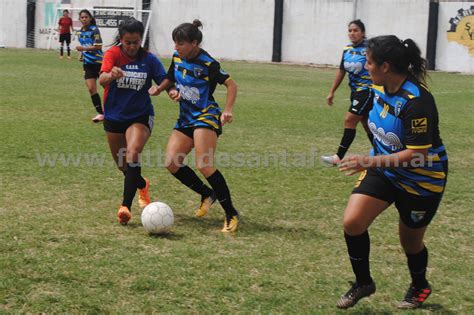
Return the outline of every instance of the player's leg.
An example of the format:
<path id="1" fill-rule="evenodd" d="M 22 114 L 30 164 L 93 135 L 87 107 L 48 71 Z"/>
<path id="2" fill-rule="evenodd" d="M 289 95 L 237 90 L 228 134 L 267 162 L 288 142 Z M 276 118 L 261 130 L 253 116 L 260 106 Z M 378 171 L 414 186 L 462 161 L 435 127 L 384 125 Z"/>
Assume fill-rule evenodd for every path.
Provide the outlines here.
<path id="1" fill-rule="evenodd" d="M 64 40 L 63 35 L 60 34 L 59 38 L 60 46 L 60 59 L 63 59 L 64 45 Z"/>
<path id="2" fill-rule="evenodd" d="M 353 306 L 362 298 L 372 294 L 376 291 L 375 284 L 370 273 L 370 266 L 369 262 L 370 250 L 370 241 L 368 229 L 374 219 L 390 205 L 393 199 L 393 187 L 387 182 L 377 173 L 371 170 L 362 173 L 356 184 L 345 210 L 343 219 L 344 235 L 347 247 L 350 262 L 357 281 L 351 287 L 340 299 L 337 303 L 337 308 L 348 308 Z"/>
<path id="3" fill-rule="evenodd" d="M 214 193 L 196 174 L 190 167 L 184 164 L 184 160 L 194 146 L 193 133 L 193 129 L 189 128 L 178 129 L 174 129 L 171 134 L 167 145 L 165 165 L 169 172 L 183 184 L 200 195 L 201 197 L 201 205 L 195 214 L 199 217 L 206 215 L 215 198 Z"/>
<path id="4" fill-rule="evenodd" d="M 141 176 L 141 154 L 145 145 L 151 134 L 151 131 L 149 126 L 143 123 L 135 122 L 128 127 L 125 134 L 127 144 L 126 157 L 127 168 L 124 181 L 124 196 L 122 205 L 126 206 L 130 209 L 138 188 L 139 191 L 139 205 L 143 208 L 151 202 L 151 199 L 148 193 L 149 181 Z"/>
<path id="5" fill-rule="evenodd" d="M 97 78 L 95 75 L 96 70 L 95 69 L 91 69 L 91 67 L 87 67 L 86 74 L 85 83 L 91 97 L 92 102 L 97 114 L 92 120 L 96 123 L 104 120 L 102 105 L 100 97 L 97 91 Z"/>
<path id="6" fill-rule="evenodd" d="M 322 156 L 321 158 L 323 162 L 329 165 L 337 165 L 344 157 L 354 140 L 356 135 L 357 124 L 364 120 L 371 108 L 372 100 L 372 95 L 370 90 L 366 90 L 362 91 L 351 93 L 351 104 L 348 111 L 345 116 L 344 123 L 344 131 L 336 154 L 331 156 Z"/>
<path id="7" fill-rule="evenodd" d="M 70 47 L 71 39 L 71 34 L 66 34 L 66 38 L 67 54 L 67 58 L 70 59 L 71 59 L 70 53 L 71 51 Z"/>
<path id="8" fill-rule="evenodd" d="M 207 128 L 197 128 L 194 132 L 194 143 L 196 158 L 196 164 L 199 171 L 205 176 L 215 193 L 218 200 L 225 212 L 225 216 L 226 216 L 222 232 L 233 232 L 237 230 L 239 219 L 239 214 L 233 205 L 230 192 L 226 182 L 222 174 L 214 167 L 214 157 L 217 145 L 217 131 Z"/>
<path id="9" fill-rule="evenodd" d="M 404 298 L 397 307 L 404 309 L 409 309 L 421 307 L 421 306 L 431 293 L 431 288 L 426 277 L 426 272 L 428 264 L 428 250 L 424 243 L 424 236 L 428 225 L 436 213 L 438 207 L 441 200 L 441 195 L 422 197 L 406 193 L 400 193 L 397 197 L 396 206 L 400 214 L 399 229 L 400 242 L 405 252 L 407 259 L 407 263 L 411 278 L 411 282 Z"/>
<path id="10" fill-rule="evenodd" d="M 120 130 L 111 128 L 106 123 L 105 125 L 107 138 L 110 149 L 113 157 L 119 169 L 126 175 L 126 149 L 127 145 L 125 135 L 125 131 Z M 127 224 L 131 217 L 130 208 L 122 204 L 119 208 L 117 215 L 120 224 Z M 107 131 L 107 126 L 109 128 Z"/>

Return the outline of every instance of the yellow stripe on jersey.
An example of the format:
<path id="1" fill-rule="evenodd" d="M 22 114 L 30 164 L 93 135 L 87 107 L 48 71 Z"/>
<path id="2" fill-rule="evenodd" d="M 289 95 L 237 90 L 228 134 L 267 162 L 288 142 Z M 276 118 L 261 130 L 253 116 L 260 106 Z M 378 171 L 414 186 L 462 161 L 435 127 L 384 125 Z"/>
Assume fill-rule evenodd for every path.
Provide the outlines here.
<path id="1" fill-rule="evenodd" d="M 217 108 L 217 106 L 216 106 L 212 104 L 208 106 L 202 110 L 201 111 L 202 113 L 206 113 L 209 109 L 213 108 Z"/>
<path id="2" fill-rule="evenodd" d="M 409 99 L 411 99 L 415 98 L 415 96 L 411 94 L 409 94 L 407 95 Z"/>
<path id="3" fill-rule="evenodd" d="M 411 169 L 407 171 L 412 172 L 421 175 L 427 176 L 433 178 L 439 179 L 443 179 L 446 178 L 446 174 L 443 172 L 435 171 L 431 171 L 419 168 L 414 168 L 416 169 Z"/>
<path id="4" fill-rule="evenodd" d="M 209 67 L 211 64 L 211 62 L 205 62 L 205 65 Z"/>
<path id="5" fill-rule="evenodd" d="M 197 120 L 202 121 L 210 125 L 216 129 L 219 129 L 219 126 L 214 122 L 210 120 L 200 117 L 201 118 L 197 118 Z"/>
<path id="6" fill-rule="evenodd" d="M 432 144 L 427 144 L 429 145 L 423 145 L 419 146 L 409 145 L 406 146 L 408 150 L 409 149 L 424 149 L 432 147 Z"/>
<path id="7" fill-rule="evenodd" d="M 440 157 L 436 154 L 437 155 L 428 155 L 427 159 L 428 159 L 429 162 L 438 162 L 440 161 Z"/>
<path id="8" fill-rule="evenodd" d="M 202 118 L 207 117 L 212 117 L 216 119 L 217 121 L 219 118 L 219 114 L 203 113 L 205 114 L 202 114 L 198 117 Z"/>
<path id="9" fill-rule="evenodd" d="M 434 185 L 430 183 L 424 182 L 417 182 L 417 184 L 427 190 L 437 193 L 441 193 L 443 191 L 444 187 L 442 186 Z"/>
<path id="10" fill-rule="evenodd" d="M 383 86 L 374 85 L 373 83 L 372 88 L 380 92 L 385 94 Z"/>
<path id="11" fill-rule="evenodd" d="M 182 63 L 182 62 L 181 58 L 177 57 L 173 57 L 173 61 L 175 62 Z"/>
<path id="12" fill-rule="evenodd" d="M 401 183 L 399 183 L 402 188 L 404 189 L 408 192 L 416 195 L 421 195 L 418 192 L 409 186 L 405 185 Z"/>

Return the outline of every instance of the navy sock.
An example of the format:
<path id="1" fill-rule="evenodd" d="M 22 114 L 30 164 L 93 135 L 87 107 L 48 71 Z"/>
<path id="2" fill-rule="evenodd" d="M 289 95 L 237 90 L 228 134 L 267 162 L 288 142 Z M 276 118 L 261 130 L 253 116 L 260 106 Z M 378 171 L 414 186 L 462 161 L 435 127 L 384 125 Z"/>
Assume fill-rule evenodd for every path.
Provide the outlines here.
<path id="1" fill-rule="evenodd" d="M 426 247 L 424 247 L 423 250 L 416 254 L 406 254 L 408 266 L 412 280 L 412 285 L 419 289 L 428 287 L 428 282 L 426 278 L 426 270 L 428 262 L 428 251 Z"/>
<path id="2" fill-rule="evenodd" d="M 356 277 L 356 280 L 359 285 L 367 285 L 373 282 L 370 273 L 369 262 L 370 244 L 370 240 L 369 236 L 368 231 L 366 231 L 360 235 L 354 236 L 349 235 L 345 232 L 344 235 L 346 242 L 349 256 L 353 271 Z"/>
<path id="3" fill-rule="evenodd" d="M 200 194 L 203 199 L 206 198 L 212 194 L 212 190 L 206 185 L 204 183 L 196 174 L 191 168 L 186 165 L 180 167 L 177 172 L 172 174 L 176 178 L 182 183 L 189 188 L 199 194 Z"/>
<path id="4" fill-rule="evenodd" d="M 351 145 L 356 135 L 356 129 L 345 128 L 344 131 L 337 153 L 337 155 L 340 159 L 344 159 L 343 158 Z"/>
<path id="5" fill-rule="evenodd" d="M 125 173 L 124 181 L 124 185 L 123 200 L 122 205 L 127 206 L 130 210 L 134 198 L 136 193 L 137 188 L 141 188 L 145 187 L 146 183 L 141 174 L 141 167 L 139 163 L 127 163 L 127 169 Z"/>
<path id="6" fill-rule="evenodd" d="M 207 178 L 208 181 L 216 194 L 218 200 L 224 210 L 226 214 L 227 219 L 229 219 L 233 216 L 238 214 L 232 203 L 230 192 L 223 176 L 217 169 L 212 175 Z"/>
<path id="7" fill-rule="evenodd" d="M 95 94 L 91 96 L 92 102 L 98 114 L 103 114 L 102 106 L 101 101 L 99 94 L 95 93 L 97 94 Z"/>

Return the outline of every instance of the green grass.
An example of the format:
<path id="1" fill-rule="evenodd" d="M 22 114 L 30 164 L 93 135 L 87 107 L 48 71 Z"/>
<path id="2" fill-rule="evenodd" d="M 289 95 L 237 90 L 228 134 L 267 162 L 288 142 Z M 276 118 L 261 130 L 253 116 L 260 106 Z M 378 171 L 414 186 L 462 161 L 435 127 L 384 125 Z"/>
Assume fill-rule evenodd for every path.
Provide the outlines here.
<path id="1" fill-rule="evenodd" d="M 301 66 L 236 62 L 224 62 L 223 67 L 233 76 L 239 87 L 234 123 L 227 125 L 219 142 L 219 153 L 231 156 L 240 153 L 245 165 L 231 166 L 223 160 L 220 167 L 230 186 L 234 201 L 243 218 L 240 231 L 233 237 L 219 233 L 223 219 L 222 209 L 216 205 L 205 220 L 196 220 L 192 213 L 198 202 L 197 196 L 179 183 L 154 161 L 145 166 L 143 173 L 152 180 L 151 196 L 169 204 L 176 215 L 172 234 L 162 237 L 149 237 L 141 227 L 137 207 L 133 208 L 134 218 L 128 227 L 117 225 L 115 216 L 122 194 L 122 175 L 113 165 L 102 127 L 89 122 L 94 113 L 82 76 L 82 68 L 78 61 L 58 60 L 56 53 L 49 51 L 1 49 L 0 54 L 0 217 L 0 313 L 152 313 L 156 312 L 201 313 L 334 313 L 336 300 L 348 287 L 347 281 L 353 278 L 345 247 L 341 224 L 343 211 L 356 177 L 346 177 L 333 168 L 324 168 L 317 162 L 320 154 L 333 153 L 341 138 L 343 117 L 348 105 L 348 87 L 341 86 L 331 109 L 324 102 L 336 70 Z M 450 171 L 447 191 L 437 214 L 427 232 L 426 241 L 430 254 L 428 275 L 434 291 L 423 310 L 443 313 L 468 313 L 473 311 L 473 259 L 474 149 L 474 76 L 431 72 L 431 87 L 439 108 L 441 134 L 449 153 Z M 396 210 L 391 206 L 370 228 L 372 246 L 371 267 L 379 289 L 375 295 L 360 302 L 350 313 L 392 313 L 410 283 L 404 256 L 398 241 Z M 179 108 L 164 96 L 154 98 L 156 116 L 153 134 L 145 149 L 152 154 L 163 152 Z M 39 166 L 38 154 L 94 154 L 104 158 L 104 165 L 88 165 L 83 161 L 75 165 Z M 257 158 L 272 155 L 289 155 L 289 167 L 272 163 L 266 167 L 256 167 Z M 364 153 L 369 149 L 366 137 L 360 128 L 350 153 Z M 315 166 L 302 167 L 299 156 L 309 158 L 312 149 L 317 150 Z M 214 95 L 222 102 L 225 96 L 225 88 L 219 87 Z"/>

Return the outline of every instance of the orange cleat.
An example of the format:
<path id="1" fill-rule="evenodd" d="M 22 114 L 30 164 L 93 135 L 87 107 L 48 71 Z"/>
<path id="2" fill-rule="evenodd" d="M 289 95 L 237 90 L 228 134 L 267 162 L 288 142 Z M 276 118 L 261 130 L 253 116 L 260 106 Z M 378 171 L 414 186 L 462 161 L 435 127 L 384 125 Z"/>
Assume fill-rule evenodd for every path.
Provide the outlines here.
<path id="1" fill-rule="evenodd" d="M 118 220 L 120 224 L 125 225 L 129 222 L 132 216 L 128 207 L 122 205 L 119 209 L 117 213 Z"/>
<path id="2" fill-rule="evenodd" d="M 141 208 L 145 208 L 147 205 L 151 203 L 151 199 L 149 193 L 149 189 L 150 183 L 148 179 L 146 178 L 145 177 L 146 186 L 143 188 L 142 189 L 138 189 L 139 193 L 138 201 L 139 205 Z"/>

